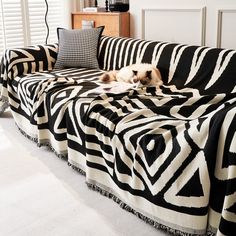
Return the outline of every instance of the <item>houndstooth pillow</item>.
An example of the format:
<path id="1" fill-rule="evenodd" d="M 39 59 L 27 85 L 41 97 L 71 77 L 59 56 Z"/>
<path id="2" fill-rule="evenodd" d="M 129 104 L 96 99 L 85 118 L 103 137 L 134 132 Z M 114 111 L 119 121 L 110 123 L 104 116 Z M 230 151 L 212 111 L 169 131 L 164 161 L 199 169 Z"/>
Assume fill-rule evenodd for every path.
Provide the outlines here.
<path id="1" fill-rule="evenodd" d="M 68 30 L 62 28 L 58 28 L 59 50 L 55 67 L 57 69 L 61 69 L 71 67 L 99 68 L 97 57 L 98 51 L 98 45 L 101 35 L 103 31 L 104 27 L 102 27 L 88 29 Z"/>

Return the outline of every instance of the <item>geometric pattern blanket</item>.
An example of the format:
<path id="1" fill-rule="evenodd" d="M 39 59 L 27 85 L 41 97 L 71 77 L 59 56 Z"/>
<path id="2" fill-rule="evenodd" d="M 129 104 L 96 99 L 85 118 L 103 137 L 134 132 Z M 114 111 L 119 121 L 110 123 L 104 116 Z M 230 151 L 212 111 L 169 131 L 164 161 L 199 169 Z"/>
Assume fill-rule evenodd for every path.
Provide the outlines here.
<path id="1" fill-rule="evenodd" d="M 111 94 L 104 94 L 93 100 L 86 115 L 86 174 L 87 182 L 116 196 L 138 212 L 138 215 L 154 225 L 165 229 L 176 234 L 191 234 L 202 235 L 221 232 L 227 235 L 234 235 L 236 223 L 236 107 L 236 94 L 221 94 L 205 96 L 198 95 L 193 91 L 175 91 L 174 96 L 170 88 L 166 87 L 161 91 L 148 90 L 145 93 L 133 90 L 129 92 L 117 95 Z M 148 220 L 145 216 L 150 216 Z"/>
<path id="2" fill-rule="evenodd" d="M 232 73 L 235 69 L 235 51 L 219 50 L 134 40 L 115 39 L 103 37 L 100 46 L 100 67 L 105 70 L 114 69 L 135 58 L 142 58 L 144 62 L 155 61 L 161 70 L 165 84 L 160 89 L 150 88 L 137 89 L 127 85 L 116 83 L 104 85 L 97 80 L 102 71 L 98 69 L 72 68 L 61 70 L 52 70 L 54 65 L 57 52 L 57 45 L 40 46 L 6 51 L 1 64 L 1 73 L 0 84 L 2 111 L 9 102 L 16 123 L 22 132 L 40 145 L 49 145 L 57 155 L 66 159 L 69 164 L 86 174 L 86 181 L 89 187 L 111 198 L 121 206 L 157 228 L 161 228 L 176 235 L 235 235 L 236 229 L 236 83 Z M 121 60 L 117 48 L 128 51 Z M 204 60 L 208 62 L 206 67 Z"/>

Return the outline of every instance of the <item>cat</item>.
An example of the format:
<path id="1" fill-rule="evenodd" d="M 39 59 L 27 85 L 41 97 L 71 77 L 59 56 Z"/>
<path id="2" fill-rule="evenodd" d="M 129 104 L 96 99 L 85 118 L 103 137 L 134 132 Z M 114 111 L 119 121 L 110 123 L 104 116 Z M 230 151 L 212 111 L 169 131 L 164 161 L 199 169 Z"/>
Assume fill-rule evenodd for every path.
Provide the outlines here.
<path id="1" fill-rule="evenodd" d="M 108 83 L 112 81 L 124 82 L 137 84 L 137 86 L 152 86 L 159 87 L 164 84 L 163 83 L 160 71 L 154 66 L 150 64 L 145 63 L 142 63 L 138 64 L 134 64 L 124 67 L 117 71 L 115 70 L 106 72 L 99 77 L 100 80 L 105 83 Z"/>

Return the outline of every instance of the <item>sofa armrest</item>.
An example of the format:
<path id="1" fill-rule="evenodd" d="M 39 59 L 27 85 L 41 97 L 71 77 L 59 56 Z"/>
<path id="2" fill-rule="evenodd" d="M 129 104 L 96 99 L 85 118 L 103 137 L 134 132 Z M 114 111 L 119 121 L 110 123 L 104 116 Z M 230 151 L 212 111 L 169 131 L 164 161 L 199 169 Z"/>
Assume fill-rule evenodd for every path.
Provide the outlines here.
<path id="1" fill-rule="evenodd" d="M 11 84 L 12 80 L 17 76 L 20 76 L 25 74 L 38 72 L 45 71 L 49 71 L 53 69 L 56 61 L 58 50 L 58 44 L 53 44 L 49 45 L 41 45 L 33 46 L 22 48 L 7 49 L 4 54 L 1 60 L 0 69 L 0 101 L 8 102 L 8 95 L 7 86 Z"/>

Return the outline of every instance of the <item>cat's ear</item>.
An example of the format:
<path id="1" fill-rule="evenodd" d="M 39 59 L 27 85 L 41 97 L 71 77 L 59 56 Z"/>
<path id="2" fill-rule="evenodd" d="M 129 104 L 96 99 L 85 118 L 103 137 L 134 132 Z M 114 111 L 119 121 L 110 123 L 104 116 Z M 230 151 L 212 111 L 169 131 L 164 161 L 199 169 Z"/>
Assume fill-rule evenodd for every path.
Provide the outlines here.
<path id="1" fill-rule="evenodd" d="M 133 69 L 133 74 L 136 76 L 138 73 L 138 71 L 134 70 Z"/>
<path id="2" fill-rule="evenodd" d="M 150 78 L 151 80 L 151 76 L 152 70 L 148 71 L 146 71 L 146 77 Z"/>

